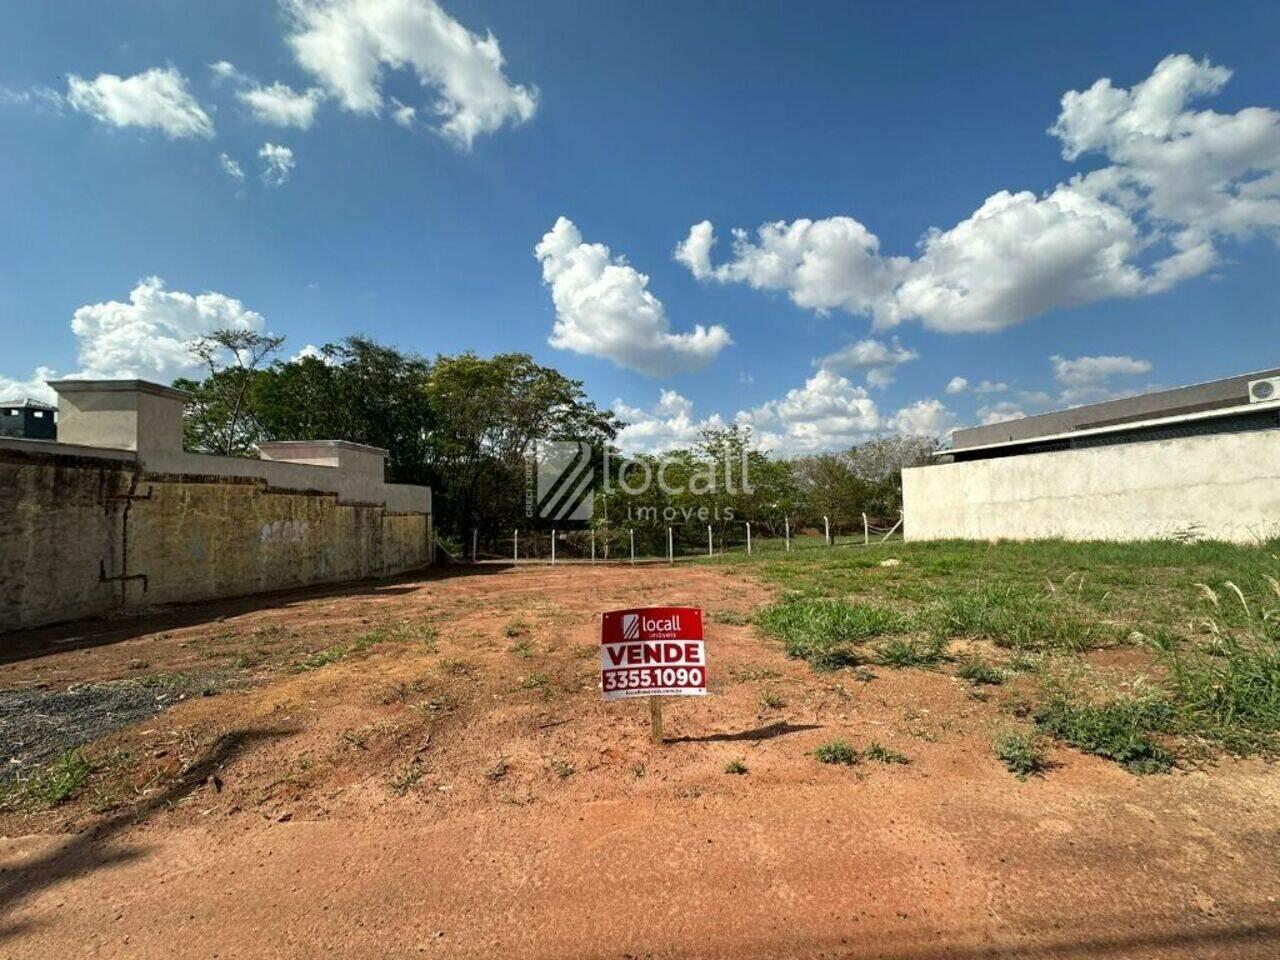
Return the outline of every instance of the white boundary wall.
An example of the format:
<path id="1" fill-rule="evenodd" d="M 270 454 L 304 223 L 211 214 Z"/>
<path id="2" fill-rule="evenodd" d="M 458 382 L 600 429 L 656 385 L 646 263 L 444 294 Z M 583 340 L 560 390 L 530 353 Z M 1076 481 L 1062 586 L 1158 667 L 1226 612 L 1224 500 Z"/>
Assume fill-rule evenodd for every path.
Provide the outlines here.
<path id="1" fill-rule="evenodd" d="M 1280 535 L 1280 429 L 1140 442 L 927 466 L 902 471 L 906 540 L 946 539 L 1004 539 L 1133 540 L 1190 536 L 1239 542 L 1255 542 Z"/>

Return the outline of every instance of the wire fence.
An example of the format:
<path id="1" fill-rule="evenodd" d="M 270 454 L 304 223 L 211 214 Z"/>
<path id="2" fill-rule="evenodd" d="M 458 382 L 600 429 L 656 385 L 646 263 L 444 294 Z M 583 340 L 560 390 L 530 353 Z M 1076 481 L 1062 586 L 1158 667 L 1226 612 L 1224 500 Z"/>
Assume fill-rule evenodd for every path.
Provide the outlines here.
<path id="1" fill-rule="evenodd" d="M 589 529 L 515 529 L 507 536 L 482 535 L 478 530 L 453 559 L 463 562 L 536 563 L 666 563 L 731 554 L 751 555 L 817 551 L 839 548 L 863 548 L 902 540 L 902 518 L 867 518 L 852 522 L 834 522 L 828 519 L 820 528 L 809 526 L 793 529 L 788 521 L 777 523 L 738 522 L 707 525 L 691 524 L 612 526 Z"/>

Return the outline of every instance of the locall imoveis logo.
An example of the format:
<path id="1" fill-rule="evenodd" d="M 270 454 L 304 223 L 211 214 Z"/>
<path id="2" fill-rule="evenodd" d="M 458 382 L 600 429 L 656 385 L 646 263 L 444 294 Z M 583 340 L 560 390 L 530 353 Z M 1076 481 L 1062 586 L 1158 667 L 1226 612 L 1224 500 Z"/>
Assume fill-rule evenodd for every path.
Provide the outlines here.
<path id="1" fill-rule="evenodd" d="M 544 519 L 559 520 L 588 520 L 592 517 L 594 501 L 595 471 L 591 444 L 579 441 L 549 441 L 538 445 L 536 452 L 536 503 L 526 502 L 526 512 Z"/>

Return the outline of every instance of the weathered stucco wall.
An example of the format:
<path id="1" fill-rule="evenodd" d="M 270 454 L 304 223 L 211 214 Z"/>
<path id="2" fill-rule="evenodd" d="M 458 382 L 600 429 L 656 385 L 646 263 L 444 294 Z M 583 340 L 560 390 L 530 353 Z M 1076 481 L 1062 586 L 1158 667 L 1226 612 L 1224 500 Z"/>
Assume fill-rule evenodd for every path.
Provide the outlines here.
<path id="1" fill-rule="evenodd" d="M 44 453 L 0 448 L 0 631 L 135 609 L 163 603 L 201 601 L 318 583 L 391 575 L 426 565 L 431 559 L 431 517 L 426 511 L 400 512 L 390 503 L 351 502 L 334 492 L 280 488 L 254 477 L 158 473 L 141 468 L 135 458 L 68 453 L 65 445 L 48 445 Z"/>
<path id="2" fill-rule="evenodd" d="M 1248 543 L 1280 535 L 1280 431 L 1270 430 L 1154 441 L 927 466 L 902 471 L 906 539 L 1030 539 L 1043 538 L 1124 540 L 1194 536 Z"/>

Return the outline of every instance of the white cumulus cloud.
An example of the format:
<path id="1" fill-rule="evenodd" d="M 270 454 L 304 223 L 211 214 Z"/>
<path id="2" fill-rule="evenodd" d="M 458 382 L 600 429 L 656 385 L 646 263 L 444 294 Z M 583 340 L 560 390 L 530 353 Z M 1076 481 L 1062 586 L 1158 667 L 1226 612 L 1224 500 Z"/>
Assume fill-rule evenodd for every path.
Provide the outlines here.
<path id="1" fill-rule="evenodd" d="M 245 177 L 244 171 L 238 161 L 224 152 L 219 155 L 219 163 L 224 172 L 232 179 L 238 182 L 243 181 Z"/>
<path id="2" fill-rule="evenodd" d="M 883 427 L 884 423 L 876 404 L 863 387 L 856 385 L 833 370 L 821 368 L 803 386 L 789 390 L 783 397 L 739 413 L 736 418 L 740 422 L 751 426 L 761 447 L 783 454 L 797 454 L 845 448 L 868 438 Z"/>
<path id="3" fill-rule="evenodd" d="M 865 371 L 868 385 L 882 389 L 894 382 L 894 371 L 896 367 L 916 359 L 920 356 L 916 351 L 902 346 L 895 337 L 890 343 L 872 338 L 867 338 L 848 345 L 814 362 L 818 366 L 842 372 Z"/>
<path id="4" fill-rule="evenodd" d="M 662 302 L 647 289 L 649 278 L 626 263 L 623 257 L 613 257 L 606 245 L 585 243 L 577 227 L 563 216 L 535 247 L 535 255 L 541 263 L 544 283 L 550 288 L 557 316 L 549 342 L 556 348 L 607 358 L 620 365 L 654 377 L 702 368 L 732 342 L 725 327 L 696 325 L 691 333 L 673 333 Z"/>
<path id="5" fill-rule="evenodd" d="M 1142 375 L 1150 372 L 1153 366 L 1148 360 L 1125 356 L 1084 356 L 1070 359 L 1055 355 L 1050 358 L 1053 368 L 1055 380 L 1062 386 L 1060 397 L 1062 403 L 1074 405 L 1100 401 L 1128 395 L 1138 392 L 1138 386 L 1131 384 L 1127 387 L 1114 384 L 1116 379 Z"/>
<path id="6" fill-rule="evenodd" d="M 734 230 L 731 258 L 716 266 L 710 259 L 716 236 L 709 220 L 695 224 L 674 254 L 699 279 L 785 292 L 798 307 L 871 316 L 878 329 L 912 320 L 945 332 L 996 331 L 1046 312 L 1107 299 L 1157 294 L 1216 266 L 1220 239 L 1275 233 L 1280 226 L 1280 111 L 1254 106 L 1230 115 L 1190 108 L 1193 99 L 1220 92 L 1231 71 L 1183 55 L 1164 58 L 1147 79 L 1126 90 L 1103 78 L 1085 92 L 1068 91 L 1051 133 L 1062 141 L 1064 158 L 1072 161 L 1097 152 L 1108 164 L 1045 192 L 1001 190 L 991 195 L 971 215 L 948 229 L 928 229 L 915 257 L 882 255 L 878 238 L 858 220 L 846 216 L 765 223 L 754 232 Z"/>
<path id="7" fill-rule="evenodd" d="M 959 376 L 954 376 L 948 383 L 944 391 L 949 394 L 957 394 L 962 393 L 967 390 L 969 386 L 969 382 L 965 377 Z"/>
<path id="8" fill-rule="evenodd" d="M 290 44 L 297 60 L 346 110 L 378 115 L 384 106 L 382 86 L 384 70 L 410 69 L 435 98 L 427 107 L 440 119 L 439 131 L 457 146 L 467 150 L 478 135 L 529 120 L 537 110 L 537 89 L 510 83 L 504 72 L 504 60 L 497 37 L 473 33 L 432 0 L 283 0 L 291 20 Z M 398 110 L 396 120 L 405 122 Z"/>
<path id="9" fill-rule="evenodd" d="M 104 124 L 119 127 L 134 126 L 162 131 L 171 138 L 200 137 L 208 138 L 214 136 L 214 126 L 210 117 L 188 90 L 186 78 L 174 67 L 156 68 L 125 78 L 112 74 L 100 74 L 91 81 L 74 74 L 68 77 L 67 103 L 75 110 L 88 114 Z"/>
<path id="10" fill-rule="evenodd" d="M 619 399 L 614 402 L 613 411 L 628 424 L 619 432 L 617 440 L 619 448 L 625 453 L 658 453 L 677 448 L 687 448 L 697 441 L 702 430 L 722 427 L 726 425 L 718 414 L 699 420 L 694 417 L 692 402 L 673 390 L 662 390 L 657 404 L 648 409 L 629 406 Z"/>
<path id="11" fill-rule="evenodd" d="M 286 84 L 277 82 L 267 86 L 253 86 L 238 92 L 235 96 L 249 107 L 254 118 L 260 122 L 281 127 L 292 127 L 305 130 L 312 126 L 317 110 L 324 98 L 324 92 L 318 88 L 312 88 L 301 93 Z"/>
<path id="12" fill-rule="evenodd" d="M 79 341 L 79 360 L 84 370 L 75 376 L 98 378 L 143 378 L 166 382 L 197 367 L 186 345 L 194 338 L 218 329 L 263 330 L 263 316 L 245 307 L 240 301 L 219 292 L 194 294 L 167 290 L 162 279 L 152 276 L 141 281 L 130 293 L 128 302 L 112 301 L 82 306 L 74 312 L 71 327 Z"/>
<path id="13" fill-rule="evenodd" d="M 893 430 L 906 435 L 919 436 L 941 437 L 951 432 L 956 424 L 956 416 L 938 399 L 923 399 L 901 409 L 889 419 L 888 424 Z"/>
<path id="14" fill-rule="evenodd" d="M 1022 418 L 1028 415 L 1026 411 L 1019 405 L 1011 401 L 1002 401 L 980 407 L 976 413 L 982 425 L 990 425 Z"/>
<path id="15" fill-rule="evenodd" d="M 190 354 L 189 341 L 218 329 L 264 330 L 264 318 L 235 298 L 217 292 L 191 293 L 167 290 L 162 279 L 153 276 L 139 281 L 126 301 L 112 301 L 83 305 L 74 311 L 70 326 L 78 341 L 79 371 L 65 375 L 71 379 L 146 379 L 163 383 L 198 372 L 198 361 Z M 57 377 L 52 369 L 41 366 L 26 380 L 0 375 L 0 398 L 16 395 L 26 395 L 52 403 L 55 395 L 43 382 Z"/>
<path id="16" fill-rule="evenodd" d="M 17 379 L 0 374 L 0 401 L 20 400 L 28 398 L 56 405 L 56 393 L 47 385 L 46 381 L 59 379 L 52 368 L 41 366 L 36 368 L 31 377 L 24 379 Z"/>
<path id="17" fill-rule="evenodd" d="M 269 186 L 280 186 L 287 182 L 295 166 L 294 152 L 288 147 L 274 144 L 267 142 L 262 145 L 258 152 L 258 156 L 262 161 L 261 177 L 264 183 Z"/>

